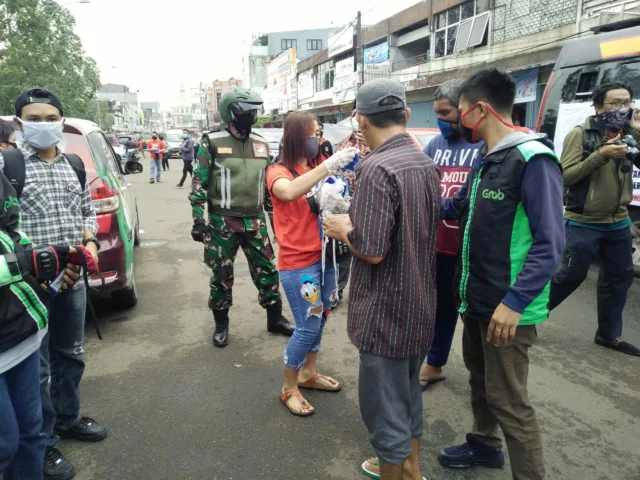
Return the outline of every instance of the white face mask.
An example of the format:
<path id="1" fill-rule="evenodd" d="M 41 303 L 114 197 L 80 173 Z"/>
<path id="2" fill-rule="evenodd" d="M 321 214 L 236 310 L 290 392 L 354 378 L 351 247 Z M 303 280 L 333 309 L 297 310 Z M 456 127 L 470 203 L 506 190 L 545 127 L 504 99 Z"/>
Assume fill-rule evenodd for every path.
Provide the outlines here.
<path id="1" fill-rule="evenodd" d="M 359 124 L 356 117 L 354 116 L 353 115 L 350 119 L 351 124 L 353 131 L 357 133 L 361 131 L 360 130 Z"/>
<path id="2" fill-rule="evenodd" d="M 63 120 L 56 122 L 31 122 L 18 119 L 23 127 L 23 135 L 25 141 L 37 149 L 46 150 L 58 144 L 62 140 L 63 126 Z"/>

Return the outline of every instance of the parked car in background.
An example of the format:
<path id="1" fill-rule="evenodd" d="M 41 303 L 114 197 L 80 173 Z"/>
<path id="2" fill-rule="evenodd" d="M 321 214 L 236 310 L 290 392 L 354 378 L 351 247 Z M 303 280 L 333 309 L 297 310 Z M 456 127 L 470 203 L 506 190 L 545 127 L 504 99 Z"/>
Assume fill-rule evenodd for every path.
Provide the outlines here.
<path id="1" fill-rule="evenodd" d="M 114 151 L 117 157 L 117 161 L 121 166 L 123 160 L 126 160 L 126 150 L 124 146 L 120 144 L 118 137 L 114 134 L 107 134 L 106 136 Z"/>
<path id="2" fill-rule="evenodd" d="M 437 135 L 441 132 L 438 128 L 407 128 L 408 133 L 416 140 L 421 149 L 424 149 L 429 142 Z"/>
<path id="3" fill-rule="evenodd" d="M 252 132 L 257 134 L 263 137 L 268 142 L 269 146 L 269 152 L 270 160 L 273 162 L 278 155 L 279 151 L 279 147 L 281 140 L 283 136 L 283 128 L 252 128 Z"/>
<path id="4" fill-rule="evenodd" d="M 183 129 L 171 129 L 166 132 L 164 141 L 165 141 L 168 157 L 169 158 L 175 157 L 177 158 L 181 158 L 181 152 L 183 141 Z"/>
<path id="5" fill-rule="evenodd" d="M 137 302 L 137 294 L 134 264 L 134 247 L 140 243 L 140 226 L 136 198 L 132 185 L 128 182 L 118 162 L 112 144 L 103 131 L 93 122 L 72 118 L 65 118 L 63 137 L 59 145 L 64 152 L 78 155 L 84 163 L 90 188 L 93 207 L 96 213 L 98 225 L 99 255 L 99 265 L 104 281 L 104 289 L 99 293 L 91 291 L 91 295 L 109 295 L 116 304 L 125 307 L 133 307 Z M 100 288 L 103 282 L 99 276 L 92 276 L 88 279 L 91 287 Z M 13 117 L 0 117 L 11 122 Z"/>

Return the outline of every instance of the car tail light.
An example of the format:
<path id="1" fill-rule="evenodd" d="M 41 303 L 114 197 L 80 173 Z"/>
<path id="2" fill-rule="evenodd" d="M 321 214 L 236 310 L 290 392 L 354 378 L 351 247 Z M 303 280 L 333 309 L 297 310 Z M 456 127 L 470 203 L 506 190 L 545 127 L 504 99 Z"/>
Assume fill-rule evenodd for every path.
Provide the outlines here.
<path id="1" fill-rule="evenodd" d="M 96 214 L 102 214 L 116 212 L 119 207 L 119 199 L 118 192 L 105 180 L 101 178 L 98 178 L 90 184 L 92 203 L 93 207 Z"/>
<path id="2" fill-rule="evenodd" d="M 552 71 L 547 82 L 541 101 L 536 127 L 536 132 L 540 132 L 540 128 L 541 128 L 544 116 L 544 111 L 549 92 L 555 72 Z"/>

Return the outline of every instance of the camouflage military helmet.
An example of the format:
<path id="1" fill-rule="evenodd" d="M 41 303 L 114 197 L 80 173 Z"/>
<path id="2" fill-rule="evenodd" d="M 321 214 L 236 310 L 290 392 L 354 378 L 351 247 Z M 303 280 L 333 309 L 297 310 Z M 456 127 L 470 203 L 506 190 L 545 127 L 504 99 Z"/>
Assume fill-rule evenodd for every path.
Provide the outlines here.
<path id="1" fill-rule="evenodd" d="M 224 94 L 221 98 L 219 106 L 219 113 L 224 123 L 228 125 L 232 123 L 235 118 L 235 114 L 246 112 L 254 111 L 254 124 L 257 120 L 258 112 L 263 112 L 263 101 L 260 95 L 249 89 L 236 87 Z"/>

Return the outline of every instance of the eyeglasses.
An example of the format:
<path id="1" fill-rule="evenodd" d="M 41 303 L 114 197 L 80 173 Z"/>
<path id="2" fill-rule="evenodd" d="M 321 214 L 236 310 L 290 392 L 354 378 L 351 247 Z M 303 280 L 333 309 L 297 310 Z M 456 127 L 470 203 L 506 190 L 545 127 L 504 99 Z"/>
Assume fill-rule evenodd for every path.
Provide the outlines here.
<path id="1" fill-rule="evenodd" d="M 616 101 L 614 102 L 605 102 L 604 105 L 611 105 L 616 109 L 626 108 L 630 108 L 634 106 L 635 105 L 635 101 L 630 101 L 624 102 L 620 101 Z"/>

